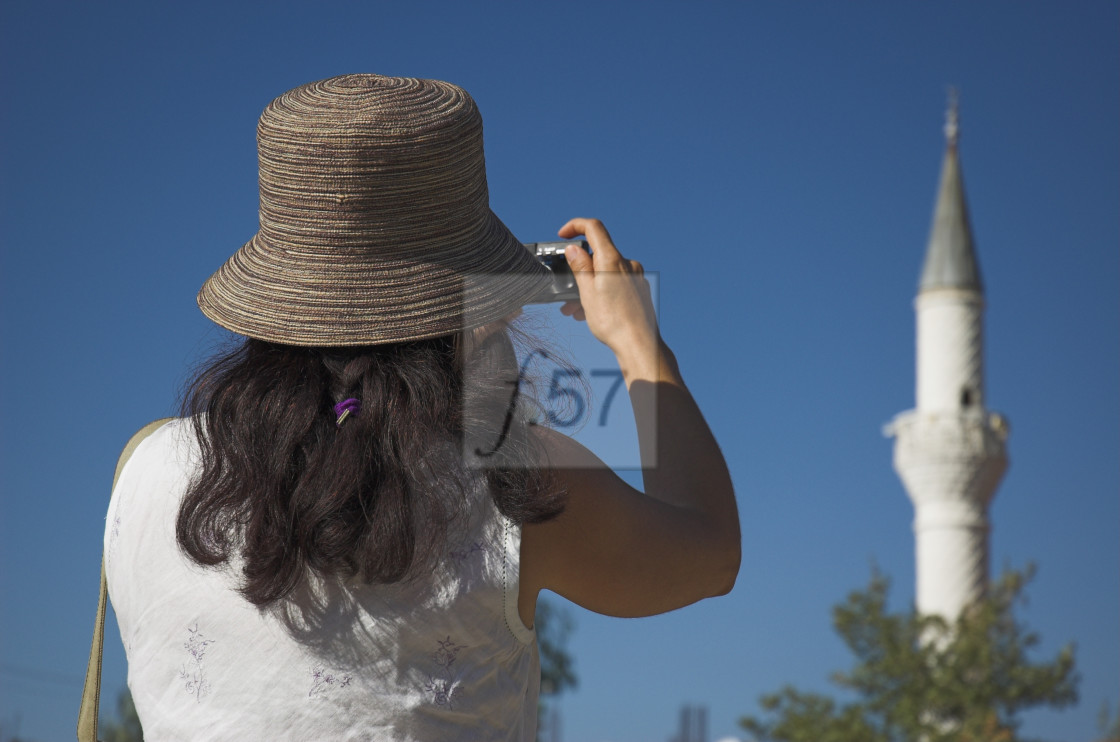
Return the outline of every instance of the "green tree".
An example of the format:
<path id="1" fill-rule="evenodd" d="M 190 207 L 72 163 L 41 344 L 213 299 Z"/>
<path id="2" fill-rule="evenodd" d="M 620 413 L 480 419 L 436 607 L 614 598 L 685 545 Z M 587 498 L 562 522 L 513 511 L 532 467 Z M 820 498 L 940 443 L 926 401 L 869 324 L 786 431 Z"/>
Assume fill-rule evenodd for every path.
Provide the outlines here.
<path id="1" fill-rule="evenodd" d="M 1106 701 L 1102 706 L 1098 716 L 1098 728 L 1101 735 L 1099 742 L 1120 742 L 1120 715 L 1113 718 L 1109 704 Z"/>
<path id="2" fill-rule="evenodd" d="M 535 617 L 535 621 L 541 669 L 541 695 L 538 707 L 538 742 L 552 739 L 552 718 L 557 712 L 548 701 L 567 690 L 576 688 L 578 681 L 574 668 L 574 661 L 567 648 L 567 641 L 575 626 L 569 612 L 544 599 L 538 601 Z"/>
<path id="3" fill-rule="evenodd" d="M 1013 609 L 1024 600 L 1023 589 L 1034 573 L 1030 567 L 1024 572 L 1008 571 L 989 588 L 988 595 L 951 625 L 938 616 L 887 613 L 888 579 L 875 573 L 867 590 L 850 594 L 833 612 L 833 626 L 855 656 L 855 666 L 848 672 L 835 673 L 831 680 L 855 699 L 845 704 L 824 695 L 803 692 L 789 686 L 759 699 L 766 718 L 747 716 L 740 721 L 743 728 L 763 742 L 1018 742 L 1018 715 L 1027 708 L 1044 705 L 1061 708 L 1077 702 L 1077 678 L 1072 647 L 1066 646 L 1050 662 L 1033 662 L 1028 655 L 1040 639 L 1016 620 Z"/>
<path id="4" fill-rule="evenodd" d="M 546 600 L 539 600 L 535 616 L 535 627 L 537 632 L 541 671 L 541 694 L 545 696 L 557 695 L 578 685 L 578 680 L 574 670 L 574 661 L 567 649 L 567 641 L 574 627 L 574 623 L 567 611 Z"/>
<path id="5" fill-rule="evenodd" d="M 142 742 L 143 736 L 141 725 L 130 693 L 127 687 L 119 693 L 117 701 L 117 719 L 102 720 L 99 726 L 99 739 L 103 742 Z"/>

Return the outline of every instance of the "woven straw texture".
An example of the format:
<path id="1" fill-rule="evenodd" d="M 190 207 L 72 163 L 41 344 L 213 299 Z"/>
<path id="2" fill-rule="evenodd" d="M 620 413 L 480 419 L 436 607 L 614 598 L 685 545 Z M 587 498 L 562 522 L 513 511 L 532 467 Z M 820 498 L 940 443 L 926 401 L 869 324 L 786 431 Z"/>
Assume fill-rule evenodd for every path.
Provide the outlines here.
<path id="1" fill-rule="evenodd" d="M 313 83 L 286 92 L 266 107 L 258 126 L 260 229 L 202 286 L 197 302 L 208 318 L 236 333 L 279 343 L 308 346 L 351 346 L 424 339 L 456 332 L 503 318 L 547 286 L 550 276 L 490 210 L 485 173 L 481 116 L 472 98 L 459 87 L 439 81 L 352 74 Z"/>

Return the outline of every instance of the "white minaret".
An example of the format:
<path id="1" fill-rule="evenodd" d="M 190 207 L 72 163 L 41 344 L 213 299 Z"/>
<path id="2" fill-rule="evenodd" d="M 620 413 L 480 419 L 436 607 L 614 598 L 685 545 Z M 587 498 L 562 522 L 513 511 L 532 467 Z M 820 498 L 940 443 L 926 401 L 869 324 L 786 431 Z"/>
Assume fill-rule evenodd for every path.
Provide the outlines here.
<path id="1" fill-rule="evenodd" d="M 989 504 L 1007 467 L 1005 444 L 1008 428 L 1005 418 L 986 409 L 983 367 L 983 289 L 971 233 L 958 154 L 959 124 L 955 91 L 951 91 L 945 131 L 947 141 L 932 226 L 915 305 L 917 318 L 916 409 L 899 414 L 887 427 L 887 434 L 895 436 L 894 465 L 914 505 L 918 612 L 955 619 L 961 610 L 984 594 L 988 578 Z"/>

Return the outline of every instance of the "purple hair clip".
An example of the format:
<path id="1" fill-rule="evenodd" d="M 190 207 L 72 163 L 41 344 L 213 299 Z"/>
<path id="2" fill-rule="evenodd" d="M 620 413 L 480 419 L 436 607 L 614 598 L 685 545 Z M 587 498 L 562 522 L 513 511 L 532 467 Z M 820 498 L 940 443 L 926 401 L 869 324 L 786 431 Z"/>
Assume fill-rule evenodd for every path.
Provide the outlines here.
<path id="1" fill-rule="evenodd" d="M 336 416 L 336 428 L 340 428 L 344 420 L 351 414 L 358 415 L 361 410 L 361 402 L 355 398 L 349 398 L 334 405 L 333 409 Z"/>

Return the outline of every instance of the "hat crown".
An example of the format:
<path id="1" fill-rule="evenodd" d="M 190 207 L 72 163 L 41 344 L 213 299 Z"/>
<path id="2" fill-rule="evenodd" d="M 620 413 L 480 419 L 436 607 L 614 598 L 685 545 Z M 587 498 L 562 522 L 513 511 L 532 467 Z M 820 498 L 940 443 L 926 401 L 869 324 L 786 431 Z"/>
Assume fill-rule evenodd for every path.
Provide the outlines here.
<path id="1" fill-rule="evenodd" d="M 486 217 L 488 205 L 481 117 L 473 99 L 463 89 L 446 82 L 365 74 L 338 77 L 301 86 L 275 99 L 263 112 L 257 129 L 260 181 L 260 238 L 279 246 L 316 250 L 344 248 L 381 249 L 387 259 L 400 259 L 410 246 L 431 244 L 434 235 L 446 237 L 449 223 L 466 232 L 475 231 Z"/>

